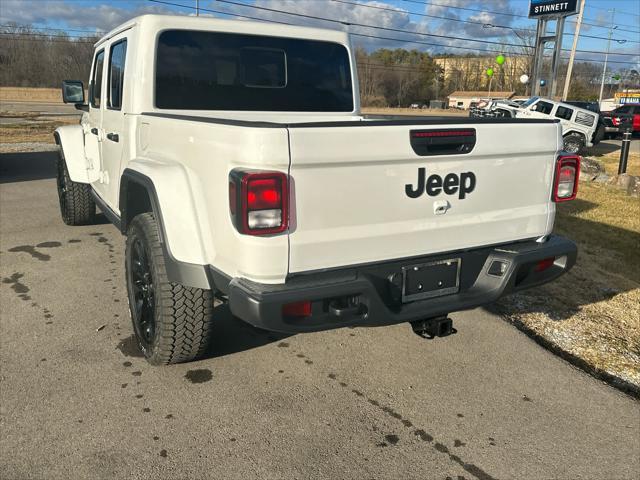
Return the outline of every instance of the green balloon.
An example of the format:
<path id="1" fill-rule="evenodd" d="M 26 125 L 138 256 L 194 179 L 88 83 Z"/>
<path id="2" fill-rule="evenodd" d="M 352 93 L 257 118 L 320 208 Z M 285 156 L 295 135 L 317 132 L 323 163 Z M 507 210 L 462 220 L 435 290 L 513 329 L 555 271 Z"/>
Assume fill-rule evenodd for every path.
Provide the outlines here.
<path id="1" fill-rule="evenodd" d="M 486 70 L 486 74 L 488 77 L 492 77 L 494 75 L 494 71 L 493 68 L 489 68 Z"/>
<path id="2" fill-rule="evenodd" d="M 498 65 L 500 65 L 504 64 L 505 60 L 505 56 L 503 55 L 498 55 L 495 60 Z"/>
<path id="3" fill-rule="evenodd" d="M 619 74 L 616 74 L 612 77 L 616 80 L 620 80 L 620 78 L 621 78 Z"/>

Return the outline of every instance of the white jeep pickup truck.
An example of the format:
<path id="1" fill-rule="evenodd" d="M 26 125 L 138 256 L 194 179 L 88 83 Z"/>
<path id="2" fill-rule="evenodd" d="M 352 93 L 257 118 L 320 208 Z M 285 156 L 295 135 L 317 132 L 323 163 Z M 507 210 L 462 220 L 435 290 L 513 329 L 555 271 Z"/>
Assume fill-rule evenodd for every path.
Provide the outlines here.
<path id="1" fill-rule="evenodd" d="M 487 304 L 508 293 L 551 281 L 572 267 L 577 256 L 575 243 L 552 234 L 556 204 L 576 196 L 580 158 L 562 153 L 561 129 L 558 120 L 480 119 L 449 117 L 366 117 L 361 114 L 354 52 L 346 32 L 281 25 L 178 16 L 144 15 L 121 25 L 96 42 L 86 105 L 81 81 L 63 83 L 63 100 L 85 111 L 80 125 L 59 127 L 54 134 L 59 147 L 58 190 L 63 221 L 71 225 L 91 223 L 98 207 L 126 236 L 125 265 L 129 304 L 136 338 L 147 359 L 155 365 L 193 360 L 206 351 L 215 332 L 214 298 L 224 301 L 235 316 L 262 329 L 292 334 L 349 326 L 376 326 L 410 322 L 416 331 L 433 337 L 451 332 L 448 313 Z"/>

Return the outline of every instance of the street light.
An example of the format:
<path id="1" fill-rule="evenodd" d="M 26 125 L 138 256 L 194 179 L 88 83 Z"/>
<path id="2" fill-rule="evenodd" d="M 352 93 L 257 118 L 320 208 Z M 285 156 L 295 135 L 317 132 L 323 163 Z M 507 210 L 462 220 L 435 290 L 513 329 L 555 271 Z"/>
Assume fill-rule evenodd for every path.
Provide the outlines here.
<path id="1" fill-rule="evenodd" d="M 599 105 L 601 104 L 603 95 L 604 85 L 608 60 L 608 58 L 610 51 L 610 46 L 612 38 L 613 31 L 619 27 L 613 25 L 614 21 L 615 12 L 615 8 L 608 11 L 612 14 L 611 19 L 611 27 L 609 31 L 608 38 L 607 47 L 606 51 L 604 64 L 600 90 L 599 97 Z M 626 43 L 626 40 L 620 40 L 616 39 L 615 41 L 620 44 Z"/>
<path id="2" fill-rule="evenodd" d="M 517 30 L 511 27 L 505 26 L 497 26 L 490 23 L 485 23 L 487 24 L 483 24 L 483 28 L 499 28 L 508 29 L 512 31 L 516 36 L 526 44 L 526 40 L 522 37 L 520 35 Z"/>

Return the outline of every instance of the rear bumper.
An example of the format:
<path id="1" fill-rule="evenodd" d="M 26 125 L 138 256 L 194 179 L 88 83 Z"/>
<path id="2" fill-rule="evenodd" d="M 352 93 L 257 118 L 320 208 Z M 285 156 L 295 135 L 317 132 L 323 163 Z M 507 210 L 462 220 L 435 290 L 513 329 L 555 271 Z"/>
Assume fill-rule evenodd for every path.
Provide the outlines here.
<path id="1" fill-rule="evenodd" d="M 489 304 L 506 294 L 552 281 L 567 271 L 575 264 L 578 249 L 572 241 L 559 236 L 550 236 L 546 242 L 529 241 L 426 257 L 413 258 L 329 271 L 301 274 L 290 277 L 285 284 L 267 285 L 236 278 L 230 282 L 228 295 L 230 309 L 235 316 L 259 328 L 286 333 L 309 332 L 349 326 L 378 326 L 414 321 Z M 403 267 L 421 264 L 460 257 L 459 290 L 455 293 L 403 304 L 396 285 L 389 278 L 397 279 Z M 312 300 L 312 315 L 300 318 L 282 316 L 283 304 Z M 536 262 L 555 257 L 553 265 L 543 271 L 536 271 Z M 490 274 L 489 269 L 497 261 L 506 263 L 506 267 L 501 275 Z"/>

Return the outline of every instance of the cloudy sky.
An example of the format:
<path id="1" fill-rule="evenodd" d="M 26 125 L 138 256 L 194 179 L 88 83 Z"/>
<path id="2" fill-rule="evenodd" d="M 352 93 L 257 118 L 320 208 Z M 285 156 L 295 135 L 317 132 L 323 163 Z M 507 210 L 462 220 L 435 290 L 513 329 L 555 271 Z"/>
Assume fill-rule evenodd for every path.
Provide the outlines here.
<path id="1" fill-rule="evenodd" d="M 404 47 L 439 53 L 444 51 L 461 54 L 472 54 L 484 51 L 508 51 L 523 43 L 518 37 L 531 36 L 536 22 L 527 18 L 529 0 L 228 0 L 200 0 L 201 14 L 225 18 L 232 18 L 243 15 L 267 20 L 342 29 L 353 33 L 355 42 L 369 49 L 381 47 Z M 73 36 L 106 31 L 132 17 L 145 13 L 195 15 L 196 0 L 163 0 L 156 2 L 149 0 L 0 0 L 0 21 L 3 26 L 13 22 L 22 25 L 65 30 Z M 615 5 L 615 26 L 611 48 L 614 68 L 637 68 L 640 60 L 640 0 L 588 0 L 578 50 L 601 52 L 606 49 L 608 30 L 611 20 L 610 8 Z M 563 47 L 570 48 L 576 17 L 571 17 L 565 31 Z M 603 54 L 584 52 L 577 54 L 578 58 L 603 61 Z M 292 12 L 299 16 L 278 13 L 272 10 Z M 308 17 L 319 17 L 333 21 Z"/>

